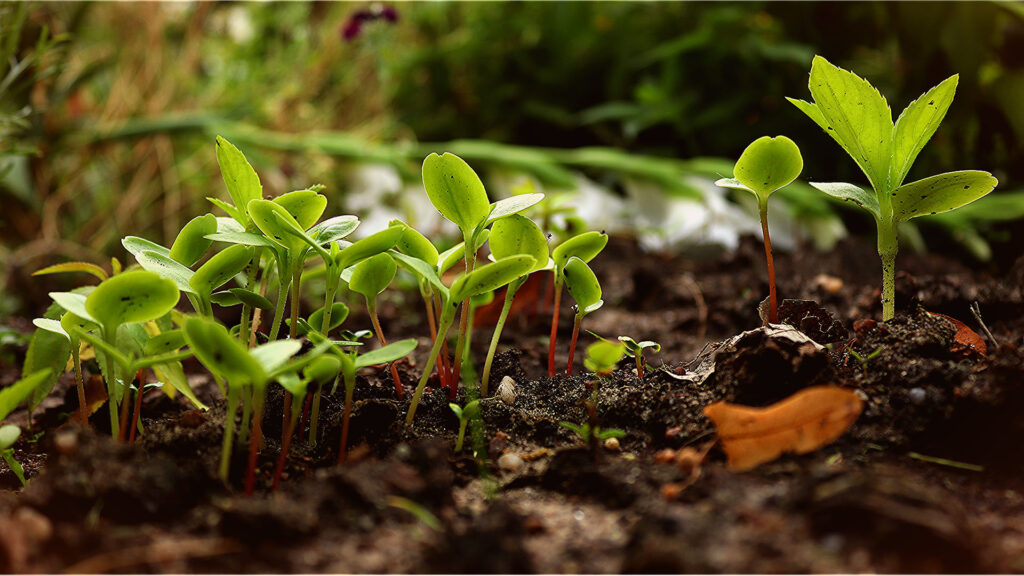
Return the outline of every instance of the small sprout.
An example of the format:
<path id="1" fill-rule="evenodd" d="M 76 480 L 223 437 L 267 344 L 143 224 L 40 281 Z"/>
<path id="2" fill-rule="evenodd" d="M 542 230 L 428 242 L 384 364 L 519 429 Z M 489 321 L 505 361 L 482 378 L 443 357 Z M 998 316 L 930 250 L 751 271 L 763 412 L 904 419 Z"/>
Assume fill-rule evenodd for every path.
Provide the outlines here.
<path id="1" fill-rule="evenodd" d="M 46 382 L 47 377 L 50 373 L 50 369 L 43 369 L 21 379 L 10 386 L 0 390 L 0 422 L 10 414 L 17 406 L 30 397 L 35 390 Z M 20 435 L 20 429 L 13 425 L 0 426 L 0 455 L 19 479 L 22 485 L 26 485 L 23 468 L 15 459 L 13 447 Z"/>
<path id="2" fill-rule="evenodd" d="M 549 350 L 548 367 L 549 377 L 554 377 L 555 373 L 554 361 L 562 288 L 564 281 L 564 267 L 571 257 L 576 257 L 587 263 L 603 250 L 608 241 L 608 237 L 604 232 L 591 232 L 579 234 L 568 239 L 559 245 L 552 251 L 554 300 L 552 318 L 551 331 L 549 339 Z"/>
<path id="3" fill-rule="evenodd" d="M 625 354 L 635 359 L 638 379 L 644 379 L 644 369 L 645 365 L 644 358 L 644 351 L 648 349 L 655 353 L 660 352 L 662 346 L 658 343 L 653 341 L 642 341 L 638 342 L 627 336 L 619 336 L 617 339 L 625 345 Z"/>
<path id="4" fill-rule="evenodd" d="M 783 135 L 772 138 L 765 136 L 756 140 L 747 147 L 741 155 L 734 168 L 735 178 L 717 180 L 716 185 L 744 190 L 753 193 L 757 198 L 759 213 L 763 234 L 769 285 L 769 323 L 777 323 L 778 319 L 774 263 L 767 219 L 767 205 L 769 196 L 776 191 L 792 183 L 802 171 L 803 163 L 799 148 L 793 141 Z"/>
<path id="5" fill-rule="evenodd" d="M 865 356 L 858 353 L 850 347 L 849 354 L 855 358 L 861 366 L 863 373 L 867 375 L 868 369 L 868 365 L 871 360 L 876 357 L 882 352 L 882 348 L 878 348 Z"/>
<path id="6" fill-rule="evenodd" d="M 479 400 L 473 400 L 465 405 L 465 407 L 460 407 L 454 403 L 450 403 L 449 406 L 459 420 L 459 430 L 454 450 L 457 453 L 462 451 L 465 433 L 467 426 L 470 420 L 479 416 Z"/>
<path id="7" fill-rule="evenodd" d="M 20 464 L 14 457 L 14 451 L 13 447 L 20 435 L 21 429 L 14 425 L 4 425 L 0 427 L 0 455 L 17 477 L 23 486 L 27 485 L 24 470 Z"/>
<path id="8" fill-rule="evenodd" d="M 987 172 L 971 170 L 944 173 L 907 184 L 903 183 L 915 159 L 939 126 L 952 102 L 958 82 L 958 75 L 951 76 L 908 105 L 894 124 L 888 102 L 869 82 L 853 73 L 835 66 L 819 55 L 812 62 L 808 86 L 814 102 L 787 99 L 815 122 L 845 150 L 863 171 L 875 194 L 849 183 L 811 183 L 814 187 L 830 196 L 856 204 L 870 213 L 876 222 L 878 252 L 882 261 L 882 321 L 890 321 L 894 316 L 894 290 L 895 260 L 898 249 L 898 225 L 915 217 L 951 211 L 989 194 L 999 182 Z"/>
<path id="9" fill-rule="evenodd" d="M 601 340 L 588 346 L 586 352 L 586 357 L 584 361 L 585 367 L 599 377 L 606 377 L 615 369 L 618 363 L 626 353 L 626 349 L 624 343 L 605 340 Z"/>
<path id="10" fill-rule="evenodd" d="M 612 438 L 619 439 L 625 437 L 626 433 L 623 430 L 614 428 L 604 429 L 598 426 L 593 427 L 588 423 L 584 423 L 579 425 L 569 422 L 559 422 L 560 426 L 573 432 L 581 439 L 584 444 L 588 444 L 594 441 L 604 441 Z"/>
<path id="11" fill-rule="evenodd" d="M 384 291 L 393 280 L 397 271 L 397 266 L 393 258 L 384 251 L 364 260 L 355 266 L 349 281 L 349 288 L 353 291 L 363 295 L 365 299 L 370 319 L 380 345 L 385 347 L 388 343 L 380 324 L 376 306 L 377 296 Z M 399 400 L 404 399 L 404 392 L 397 368 L 393 363 L 389 367 Z"/>
<path id="12" fill-rule="evenodd" d="M 575 311 L 574 326 L 570 346 L 566 374 L 571 376 L 572 372 L 574 354 L 581 324 L 584 317 L 603 306 L 602 291 L 600 284 L 593 272 L 585 262 L 574 255 L 566 263 L 563 270 L 566 284 L 569 292 L 576 302 Z"/>

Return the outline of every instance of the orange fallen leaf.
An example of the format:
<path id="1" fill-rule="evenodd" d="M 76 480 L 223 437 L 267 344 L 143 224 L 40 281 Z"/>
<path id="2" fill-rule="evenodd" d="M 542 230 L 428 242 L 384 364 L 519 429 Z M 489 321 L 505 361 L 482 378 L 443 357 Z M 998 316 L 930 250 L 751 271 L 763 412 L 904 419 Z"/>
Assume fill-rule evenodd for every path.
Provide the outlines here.
<path id="1" fill-rule="evenodd" d="M 832 442 L 844 433 L 858 417 L 862 409 L 862 399 L 851 390 L 832 386 L 815 386 L 803 390 L 786 399 L 767 407 L 757 408 L 721 402 L 715 402 L 705 407 L 704 414 L 714 423 L 728 459 L 728 468 L 734 471 L 744 471 L 773 460 L 788 452 L 803 454 L 813 451 Z"/>
<path id="2" fill-rule="evenodd" d="M 101 376 L 94 375 L 85 381 L 86 409 L 89 417 L 100 409 L 106 402 L 108 398 L 106 387 Z M 81 412 L 76 405 L 74 410 L 64 425 L 72 423 L 76 423 L 83 426 L 88 426 L 88 422 L 83 422 Z"/>
<path id="3" fill-rule="evenodd" d="M 966 356 L 973 352 L 978 354 L 983 357 L 987 355 L 987 346 L 984 340 L 974 331 L 962 322 L 945 314 L 928 312 L 929 315 L 942 318 L 952 323 L 956 329 L 956 333 L 954 336 L 954 344 L 950 347 L 950 351 L 961 356 Z"/>

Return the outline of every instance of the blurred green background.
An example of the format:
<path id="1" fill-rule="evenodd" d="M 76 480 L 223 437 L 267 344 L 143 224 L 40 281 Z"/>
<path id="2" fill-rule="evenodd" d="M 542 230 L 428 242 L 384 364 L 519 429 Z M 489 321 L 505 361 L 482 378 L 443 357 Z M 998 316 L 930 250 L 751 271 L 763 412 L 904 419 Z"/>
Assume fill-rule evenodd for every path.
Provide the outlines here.
<path id="1" fill-rule="evenodd" d="M 762 135 L 787 134 L 803 147 L 806 179 L 864 181 L 851 160 L 784 98 L 808 98 L 807 73 L 815 53 L 870 79 L 898 110 L 950 74 L 960 73 L 959 90 L 946 120 L 911 172 L 909 180 L 943 171 L 970 168 L 992 171 L 1002 182 L 998 191 L 962 215 L 923 219 L 917 243 L 1004 266 L 1015 257 L 1013 230 L 1023 216 L 1024 146 L 1024 10 L 1020 3 L 851 2 L 567 3 L 0 3 L 0 262 L 5 274 L 0 317 L 33 303 L 43 284 L 27 275 L 38 267 L 69 259 L 103 262 L 120 253 L 119 238 L 134 233 L 168 244 L 185 221 L 211 209 L 204 197 L 224 194 L 213 152 L 213 134 L 223 134 L 245 151 L 259 171 L 267 192 L 276 194 L 322 181 L 338 202 L 359 204 L 350 176 L 352 168 L 369 163 L 391 166 L 404 180 L 414 183 L 425 152 L 451 148 L 484 173 L 527 173 L 549 190 L 572 189 L 577 173 L 620 195 L 624 182 L 642 181 L 666 195 L 701 196 L 687 175 L 712 178 L 720 174 L 750 141 Z M 864 216 L 794 190 L 791 197 L 793 219 L 840 218 L 854 233 L 873 233 Z"/>

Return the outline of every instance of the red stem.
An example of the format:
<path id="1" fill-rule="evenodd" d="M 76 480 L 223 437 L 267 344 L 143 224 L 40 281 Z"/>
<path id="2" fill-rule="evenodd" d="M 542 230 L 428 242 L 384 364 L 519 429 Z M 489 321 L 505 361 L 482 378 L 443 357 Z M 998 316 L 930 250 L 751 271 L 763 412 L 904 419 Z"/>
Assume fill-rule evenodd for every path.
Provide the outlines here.
<path id="1" fill-rule="evenodd" d="M 560 284 L 554 287 L 554 298 L 551 329 L 549 340 L 549 348 L 548 367 L 549 377 L 554 377 L 555 373 L 555 354 L 560 306 L 562 292 Z"/>
<path id="2" fill-rule="evenodd" d="M 352 394 L 346 391 L 345 405 L 343 414 L 342 429 L 340 443 L 338 463 L 339 465 L 343 464 L 346 458 L 350 418 L 352 405 Z"/>
<path id="3" fill-rule="evenodd" d="M 138 421 L 140 417 L 141 413 L 142 398 L 144 387 L 144 374 L 143 370 L 139 370 L 137 374 L 138 386 L 134 411 L 128 443 L 134 443 L 136 435 Z"/>
<path id="4" fill-rule="evenodd" d="M 275 471 L 272 484 L 271 491 L 276 490 L 279 485 L 284 468 L 287 456 L 289 452 L 291 443 L 291 439 L 294 433 L 295 419 L 289 418 L 280 454 Z M 306 396 L 308 400 L 309 395 Z M 308 401 L 306 404 L 308 408 Z"/>
<path id="5" fill-rule="evenodd" d="M 778 323 L 777 301 L 776 284 L 772 249 L 767 221 L 767 204 L 765 203 L 759 209 L 763 235 L 770 291 L 769 300 L 769 323 Z"/>
<path id="6" fill-rule="evenodd" d="M 436 340 L 437 336 L 437 329 L 434 310 L 433 299 L 425 299 L 427 312 L 427 319 L 432 342 Z M 445 386 L 447 382 L 446 375 L 443 370 L 441 362 L 436 362 L 435 367 L 437 371 L 439 380 L 441 387 Z"/>
<path id="7" fill-rule="evenodd" d="M 375 306 L 368 306 L 371 318 L 371 322 L 376 332 L 378 341 L 381 347 L 386 346 L 387 341 L 383 333 Z M 394 363 L 390 363 L 389 367 L 396 389 L 397 399 L 404 400 L 404 390 L 398 372 L 397 368 Z"/>
<path id="8" fill-rule="evenodd" d="M 570 376 L 572 375 L 574 355 L 575 351 L 580 327 L 582 320 L 582 316 L 577 315 L 574 321 L 574 325 L 569 352 L 566 375 Z"/>
<path id="9" fill-rule="evenodd" d="M 262 437 L 262 429 L 263 409 L 261 405 L 252 416 L 252 430 L 250 436 L 249 456 L 246 476 L 245 491 L 245 495 L 252 495 L 254 491 L 255 481 L 255 472 L 260 441 Z"/>
<path id="10" fill-rule="evenodd" d="M 466 344 L 464 340 L 468 326 L 468 317 L 471 304 L 468 297 L 462 303 L 462 307 L 460 317 L 459 338 L 457 340 L 457 347 L 452 367 L 452 377 L 449 388 L 449 394 L 450 400 L 455 401 L 461 377 L 461 365 Z"/>
<path id="11" fill-rule="evenodd" d="M 299 426 L 299 431 L 298 442 L 302 442 L 304 438 L 305 429 L 308 419 L 312 399 L 315 394 L 316 390 L 311 390 L 306 396 Z"/>
<path id="12" fill-rule="evenodd" d="M 635 354 L 636 363 L 638 379 L 642 380 L 644 378 L 644 374 L 642 356 L 638 350 Z"/>

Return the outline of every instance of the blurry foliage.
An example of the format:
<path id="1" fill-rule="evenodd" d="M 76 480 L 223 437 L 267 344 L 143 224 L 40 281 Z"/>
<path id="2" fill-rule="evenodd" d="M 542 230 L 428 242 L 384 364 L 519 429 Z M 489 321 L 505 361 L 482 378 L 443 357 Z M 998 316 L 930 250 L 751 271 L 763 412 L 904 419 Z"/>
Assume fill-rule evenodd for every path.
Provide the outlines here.
<path id="1" fill-rule="evenodd" d="M 1024 65 L 1024 16 L 1018 5 L 1001 3 L 857 2 L 634 3 L 546 2 L 504 3 L 394 3 L 383 19 L 378 5 L 367 3 L 0 3 L 0 200 L 3 204 L 0 259 L 9 291 L 32 299 L 40 284 L 25 282 L 28 271 L 66 259 L 106 262 L 123 234 L 144 234 L 167 243 L 189 215 L 210 209 L 204 198 L 221 190 L 209 152 L 214 132 L 242 140 L 269 193 L 279 193 L 324 180 L 331 194 L 345 194 L 346 171 L 352 162 L 383 161 L 414 175 L 417 156 L 438 146 L 411 143 L 440 141 L 455 152 L 467 147 L 481 162 L 527 170 L 539 178 L 564 185 L 567 174 L 579 169 L 605 186 L 618 186 L 614 171 L 644 176 L 664 190 L 687 195 L 681 160 L 704 156 L 736 157 L 746 143 L 762 135 L 787 134 L 804 148 L 808 179 L 856 179 L 856 166 L 783 99 L 805 94 L 809 62 L 816 52 L 871 79 L 897 108 L 951 73 L 961 73 L 960 88 L 948 119 L 914 168 L 922 174 L 968 165 L 993 171 L 1011 190 L 1024 178 Z M 990 211 L 979 210 L 969 221 L 934 223 L 969 238 Z M 635 154 L 628 157 L 602 147 L 615 147 Z M 509 149 L 483 140 L 522 146 Z"/>

